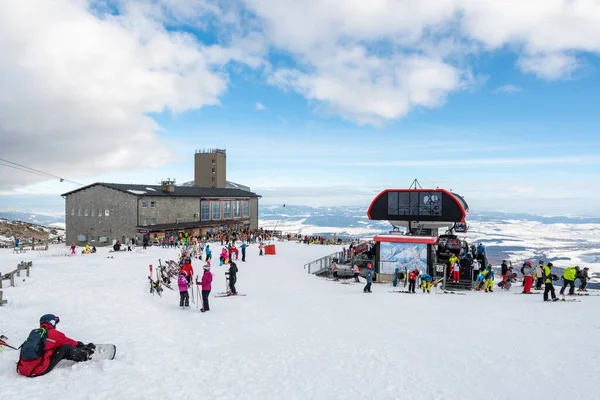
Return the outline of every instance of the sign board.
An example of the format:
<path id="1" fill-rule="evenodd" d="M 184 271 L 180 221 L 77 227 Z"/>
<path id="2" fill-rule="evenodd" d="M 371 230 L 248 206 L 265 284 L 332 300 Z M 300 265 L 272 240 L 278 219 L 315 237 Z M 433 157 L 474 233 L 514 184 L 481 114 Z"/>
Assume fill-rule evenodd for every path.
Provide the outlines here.
<path id="1" fill-rule="evenodd" d="M 139 233 L 143 234 L 151 232 L 149 230 L 145 229 L 137 229 L 136 232 Z"/>
<path id="2" fill-rule="evenodd" d="M 454 227 L 454 231 L 457 233 L 466 233 L 468 228 L 466 223 L 462 223 L 458 222 L 459 223 L 455 223 Z"/>

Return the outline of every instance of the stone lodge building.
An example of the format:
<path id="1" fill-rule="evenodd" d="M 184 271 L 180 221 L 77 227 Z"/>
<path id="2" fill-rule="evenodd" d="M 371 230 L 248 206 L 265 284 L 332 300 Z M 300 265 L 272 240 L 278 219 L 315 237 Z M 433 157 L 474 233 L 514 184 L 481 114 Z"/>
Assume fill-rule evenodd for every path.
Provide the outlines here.
<path id="1" fill-rule="evenodd" d="M 211 228 L 229 227 L 234 228 L 248 227 L 258 229 L 258 201 L 260 196 L 252 192 L 241 189 L 187 186 L 176 186 L 173 181 L 164 181 L 162 185 L 149 185 L 102 183 L 95 183 L 61 195 L 66 199 L 66 245 L 74 242 L 78 245 L 88 244 L 97 246 L 112 245 L 113 241 L 136 237 L 141 240 L 142 235 L 148 234 L 151 240 L 186 232 L 192 235 L 202 235 Z"/>

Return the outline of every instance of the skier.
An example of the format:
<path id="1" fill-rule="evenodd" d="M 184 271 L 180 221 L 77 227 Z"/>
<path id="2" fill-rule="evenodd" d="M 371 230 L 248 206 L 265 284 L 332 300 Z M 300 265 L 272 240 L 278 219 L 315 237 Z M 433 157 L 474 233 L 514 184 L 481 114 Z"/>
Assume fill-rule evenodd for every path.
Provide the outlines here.
<path id="1" fill-rule="evenodd" d="M 180 271 L 185 271 L 186 275 L 187 282 L 190 283 L 192 282 L 192 278 L 194 273 L 193 267 L 191 263 L 191 259 L 188 257 L 183 260 L 183 266 L 182 266 Z"/>
<path id="2" fill-rule="evenodd" d="M 539 260 L 538 264 L 535 270 L 536 280 L 535 290 L 540 290 L 542 289 L 542 285 L 544 281 L 544 265 L 543 261 Z"/>
<path id="3" fill-rule="evenodd" d="M 584 267 L 580 272 L 577 278 L 580 280 L 580 285 L 578 289 L 578 291 L 587 291 L 586 287 L 587 285 L 587 281 L 589 280 L 589 276 L 588 273 L 589 269 L 588 267 Z"/>
<path id="4" fill-rule="evenodd" d="M 524 276 L 524 288 L 522 292 L 522 293 L 527 294 L 531 293 L 531 288 L 533 280 L 532 277 L 532 265 L 530 261 L 526 261 L 521 269 L 521 272 Z"/>
<path id="5" fill-rule="evenodd" d="M 365 274 L 367 282 L 367 283 L 363 290 L 364 293 L 371 293 L 371 288 L 373 277 L 372 265 L 369 263 L 367 266 L 366 274 Z"/>
<path id="6" fill-rule="evenodd" d="M 431 284 L 432 282 L 432 277 L 428 274 L 426 273 L 421 276 L 421 286 L 424 294 L 426 290 L 428 294 L 429 293 L 430 293 Z"/>
<path id="7" fill-rule="evenodd" d="M 549 301 L 548 297 L 548 293 L 550 293 L 552 298 L 552 301 L 558 301 L 558 299 L 555 294 L 555 290 L 552 281 L 551 267 L 554 265 L 551 262 L 549 263 L 543 267 L 544 276 L 545 280 L 545 288 L 543 296 L 544 300 L 545 301 Z"/>
<path id="8" fill-rule="evenodd" d="M 212 276 L 209 265 L 206 265 L 203 267 L 204 271 L 200 283 L 197 282 L 197 284 L 201 285 L 202 301 L 202 305 L 201 312 L 205 312 L 210 310 L 208 298 L 211 290 Z"/>
<path id="9" fill-rule="evenodd" d="M 480 291 L 484 285 L 485 278 L 484 271 L 480 271 L 477 276 L 476 279 L 476 285 L 475 289 L 476 291 Z"/>
<path id="10" fill-rule="evenodd" d="M 237 266 L 235 262 L 231 261 L 230 266 L 228 270 L 225 274 L 228 276 L 229 282 L 229 291 L 231 295 L 237 295 L 237 290 L 236 292 L 235 284 L 237 280 L 237 274 L 238 270 Z"/>
<path id="11" fill-rule="evenodd" d="M 503 260 L 501 266 L 501 270 L 502 280 L 505 281 L 507 280 L 508 268 L 508 266 L 506 260 Z"/>
<path id="12" fill-rule="evenodd" d="M 354 276 L 355 282 L 360 283 L 359 277 L 360 271 L 359 266 L 355 264 L 353 267 Z"/>
<path id="13" fill-rule="evenodd" d="M 262 242 L 260 242 L 259 247 L 259 256 L 262 256 L 263 254 L 263 247 L 264 247 Z"/>
<path id="14" fill-rule="evenodd" d="M 75 242 L 72 242 L 71 247 L 71 255 L 76 255 L 76 246 Z"/>
<path id="15" fill-rule="evenodd" d="M 409 285 L 408 292 L 415 293 L 415 291 L 416 281 L 420 273 L 420 271 L 416 268 L 410 272 L 408 277 Z"/>
<path id="16" fill-rule="evenodd" d="M 487 292 L 493 292 L 494 278 L 494 273 L 492 264 L 490 263 L 483 272 L 484 277 L 485 281 L 484 286 L 484 291 Z"/>
<path id="17" fill-rule="evenodd" d="M 95 350 L 95 345 L 92 343 L 85 345 L 66 336 L 61 332 L 56 330 L 56 326 L 60 320 L 59 317 L 52 314 L 45 314 L 40 319 L 40 330 L 35 330 L 31 332 L 29 338 L 22 344 L 19 360 L 17 364 L 17 372 L 23 376 L 32 377 L 44 375 L 51 371 L 60 361 L 64 359 L 79 362 L 88 361 Z M 36 354 L 38 346 L 44 343 L 41 354 Z"/>
<path id="18" fill-rule="evenodd" d="M 180 308 L 189 307 L 188 278 L 188 274 L 186 270 L 182 269 L 179 274 L 178 279 L 178 285 L 180 293 Z"/>
<path id="19" fill-rule="evenodd" d="M 480 261 L 476 259 L 472 262 L 473 273 L 476 277 L 477 276 L 481 267 Z"/>
<path id="20" fill-rule="evenodd" d="M 210 249 L 208 243 L 205 248 L 206 257 L 206 261 L 207 261 L 211 260 L 212 256 L 212 253 Z"/>
<path id="21" fill-rule="evenodd" d="M 457 281 L 456 280 L 454 277 L 453 270 L 454 272 L 454 266 L 457 261 L 458 261 L 458 257 L 454 256 L 456 255 L 451 255 L 449 259 L 449 275 L 453 277 L 453 281 Z"/>
<path id="22" fill-rule="evenodd" d="M 241 247 L 240 245 L 242 256 L 242 262 L 243 262 L 247 261 L 245 260 L 246 254 L 246 244 L 244 243 L 242 243 Z"/>
<path id="23" fill-rule="evenodd" d="M 332 266 L 331 266 L 333 273 L 333 277 L 335 281 L 339 280 L 338 275 L 338 267 L 336 262 L 334 261 L 332 261 Z"/>
<path id="24" fill-rule="evenodd" d="M 460 265 L 458 261 L 458 260 L 453 263 L 452 265 L 453 277 L 453 283 L 460 283 Z"/>
<path id="25" fill-rule="evenodd" d="M 569 296 L 574 296 L 575 288 L 575 281 L 576 277 L 580 270 L 578 266 L 574 267 L 568 267 L 564 270 L 563 277 L 563 283 L 562 287 L 560 291 L 560 295 L 564 295 L 565 290 L 568 285 L 570 287 L 569 292 Z"/>

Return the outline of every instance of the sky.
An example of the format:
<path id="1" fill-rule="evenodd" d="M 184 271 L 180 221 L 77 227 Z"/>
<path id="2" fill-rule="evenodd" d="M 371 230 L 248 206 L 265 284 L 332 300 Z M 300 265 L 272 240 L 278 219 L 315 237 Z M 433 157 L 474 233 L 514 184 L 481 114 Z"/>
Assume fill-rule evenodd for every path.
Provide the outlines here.
<path id="1" fill-rule="evenodd" d="M 331 205 L 367 205 L 384 188 L 406 188 L 417 178 L 423 187 L 450 189 L 465 196 L 472 209 L 557 215 L 600 215 L 595 199 L 600 195 L 600 120 L 596 114 L 600 98 L 600 4 L 593 0 L 440 0 L 432 3 L 415 0 L 303 0 L 137 0 L 93 1 L 81 0 L 7 0 L 0 3 L 0 210 L 62 212 L 65 206 L 60 194 L 94 182 L 155 184 L 169 176 L 182 183 L 193 179 L 194 150 L 215 147 L 227 149 L 227 179 L 250 186 L 266 204 Z M 57 177 L 22 171 L 10 161 Z"/>

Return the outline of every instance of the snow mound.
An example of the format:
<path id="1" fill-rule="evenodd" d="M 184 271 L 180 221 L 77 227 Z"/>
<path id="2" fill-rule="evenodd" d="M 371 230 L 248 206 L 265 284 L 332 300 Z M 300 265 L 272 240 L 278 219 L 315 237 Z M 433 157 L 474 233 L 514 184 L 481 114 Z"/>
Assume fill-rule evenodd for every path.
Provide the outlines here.
<path id="1" fill-rule="evenodd" d="M 136 190 L 131 189 L 127 190 L 127 191 L 133 194 L 142 195 L 147 193 L 146 191 Z"/>

